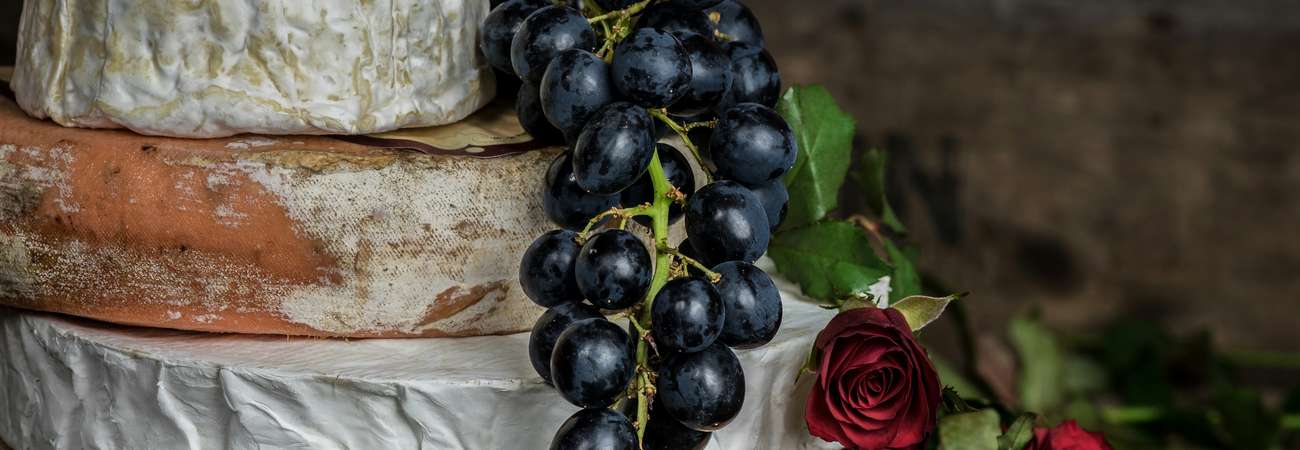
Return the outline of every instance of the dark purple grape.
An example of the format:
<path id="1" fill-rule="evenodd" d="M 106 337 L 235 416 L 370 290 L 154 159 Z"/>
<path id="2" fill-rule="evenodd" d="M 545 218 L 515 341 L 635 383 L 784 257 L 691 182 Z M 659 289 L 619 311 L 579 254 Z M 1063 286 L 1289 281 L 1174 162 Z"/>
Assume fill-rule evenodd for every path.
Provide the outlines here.
<path id="1" fill-rule="evenodd" d="M 659 108 L 669 106 L 686 94 L 691 78 L 691 65 L 685 50 L 677 39 L 668 33 L 648 28 L 641 28 L 636 30 L 615 48 L 611 71 L 615 85 L 623 95 L 639 105 L 649 108 Z"/>
<path id="2" fill-rule="evenodd" d="M 611 82 L 608 64 L 592 53 L 582 49 L 567 49 L 560 52 L 551 62 L 541 80 L 540 91 L 541 106 L 546 117 L 555 127 L 561 130 L 567 140 L 573 142 L 585 124 L 600 110 L 615 99 L 615 90 Z"/>
<path id="3" fill-rule="evenodd" d="M 616 102 L 610 104 L 596 114 L 585 126 L 579 136 L 574 148 L 573 169 L 578 184 L 589 192 L 606 195 L 615 194 L 633 184 L 645 171 L 653 155 L 655 140 L 653 136 L 653 119 L 645 109 L 627 102 Z"/>
<path id="4" fill-rule="evenodd" d="M 723 0 L 707 10 L 711 13 L 717 13 L 718 19 L 716 26 L 718 31 L 728 36 L 732 42 L 744 42 L 760 47 L 764 46 L 763 34 L 758 20 L 748 8 L 740 2 L 735 0 Z"/>
<path id="5" fill-rule="evenodd" d="M 608 229 L 592 235 L 582 247 L 575 265 L 577 285 L 584 297 L 593 304 L 604 309 L 622 309 L 632 306 L 644 297 L 650 285 L 653 268 L 651 256 L 642 241 L 630 232 L 618 229 Z"/>
<path id="6" fill-rule="evenodd" d="M 658 371 L 657 392 L 658 398 L 671 416 L 687 427 L 701 431 L 715 431 L 725 426 L 739 413 L 743 404 L 745 388 L 743 369 L 734 353 L 721 342 L 717 342 L 700 352 L 679 354 L 669 359 Z"/>
<path id="7" fill-rule="evenodd" d="M 509 73 L 511 77 L 515 77 L 510 54 L 512 41 L 521 23 L 532 13 L 549 3 L 543 0 L 510 0 L 493 7 L 483 23 L 480 47 L 489 65 L 498 70 Z"/>
<path id="8" fill-rule="evenodd" d="M 711 137 L 710 148 L 711 159 L 716 168 L 715 174 L 720 178 L 738 181 L 747 185 L 760 185 L 779 178 L 793 166 L 797 155 L 797 146 L 793 132 L 784 119 L 770 108 L 752 103 L 745 103 L 731 107 L 722 113 Z"/>
<path id="9" fill-rule="evenodd" d="M 781 179 L 777 179 L 755 187 L 751 187 L 751 191 L 758 197 L 766 212 L 769 222 L 770 228 L 774 233 L 785 217 L 788 211 L 789 192 Z"/>
<path id="10" fill-rule="evenodd" d="M 550 450 L 639 450 L 636 428 L 625 415 L 605 408 L 589 408 L 578 411 L 563 423 L 551 443 Z"/>
<path id="11" fill-rule="evenodd" d="M 609 12 L 623 9 L 635 4 L 639 0 L 595 0 L 595 3 L 601 7 L 603 11 Z"/>
<path id="12" fill-rule="evenodd" d="M 563 6 L 546 6 L 535 11 L 525 19 L 519 27 L 511 44 L 511 65 L 515 73 L 522 79 L 535 86 L 539 84 L 546 68 L 550 62 L 560 51 L 571 48 L 575 48 L 592 51 L 597 43 L 596 36 L 585 17 L 576 9 Z"/>
<path id="13" fill-rule="evenodd" d="M 709 261 L 695 249 L 689 238 L 681 240 L 677 247 L 678 252 L 685 256 L 690 258 L 706 266 L 711 266 Z M 704 275 L 703 272 L 699 271 L 693 266 L 688 264 L 688 275 L 695 276 L 700 276 Z"/>
<path id="14" fill-rule="evenodd" d="M 618 195 L 602 195 L 592 194 L 580 187 L 572 171 L 572 162 L 568 152 L 557 156 L 551 163 L 546 174 L 544 190 L 542 194 L 542 206 L 549 219 L 557 225 L 567 229 L 582 230 L 593 217 L 604 211 L 617 206 L 620 198 Z"/>
<path id="15" fill-rule="evenodd" d="M 713 285 L 705 279 L 696 277 L 686 277 L 670 280 L 655 296 L 652 306 L 651 331 L 658 349 L 662 352 L 688 353 L 702 350 L 713 344 L 723 330 L 725 317 L 724 305 Z"/>
<path id="16" fill-rule="evenodd" d="M 721 109 L 740 103 L 757 103 L 772 108 L 779 99 L 781 82 L 779 72 L 774 60 L 767 51 L 742 43 L 732 43 L 727 46 L 727 53 L 730 60 L 730 71 L 733 77 L 731 87 L 719 104 Z"/>
<path id="17" fill-rule="evenodd" d="M 691 75 L 690 87 L 687 94 L 670 108 L 677 115 L 694 115 L 703 113 L 717 106 L 727 94 L 732 84 L 733 71 L 731 61 L 725 53 L 715 44 L 713 40 L 697 34 L 687 34 L 679 37 L 691 63 Z"/>
<path id="18" fill-rule="evenodd" d="M 663 405 L 659 396 L 655 396 L 649 411 L 649 418 L 642 443 L 645 450 L 702 450 L 707 444 L 712 432 L 704 432 L 691 429 L 683 425 L 671 416 Z M 625 402 L 622 411 L 625 416 L 632 418 L 636 416 L 638 400 L 634 397 Z"/>
<path id="19" fill-rule="evenodd" d="M 695 180 L 693 171 L 686 157 L 679 151 L 667 143 L 658 143 L 656 147 L 665 176 L 672 185 L 688 196 L 695 192 Z M 626 208 L 654 202 L 654 188 L 649 172 L 645 172 L 633 185 L 622 191 L 621 195 L 622 203 Z M 674 202 L 669 208 L 669 224 L 674 223 L 681 217 L 682 207 Z M 650 218 L 639 216 L 633 219 L 647 227 L 652 226 Z"/>
<path id="20" fill-rule="evenodd" d="M 636 27 L 650 28 L 669 33 L 679 38 L 689 34 L 697 34 L 712 39 L 715 31 L 714 25 L 702 9 L 685 7 L 671 3 L 658 3 L 646 8 L 637 20 Z"/>
<path id="21" fill-rule="evenodd" d="M 770 230 L 765 212 L 758 198 L 740 183 L 723 180 L 704 186 L 688 199 L 686 210 L 686 230 L 693 247 L 709 261 L 740 261 L 753 262 L 765 252 L 770 238 Z"/>
<path id="22" fill-rule="evenodd" d="M 516 100 L 516 114 L 523 129 L 534 139 L 542 142 L 551 143 L 563 142 L 562 133 L 551 124 L 545 117 L 541 105 L 537 87 L 524 82 L 519 88 Z"/>
<path id="23" fill-rule="evenodd" d="M 574 274 L 574 266 L 580 247 L 576 241 L 577 233 L 569 230 L 552 230 L 537 238 L 525 251 L 519 267 L 519 277 L 522 289 L 527 297 L 540 306 L 548 308 L 565 302 L 577 302 L 582 300 Z"/>
<path id="24" fill-rule="evenodd" d="M 570 325 L 581 320 L 601 318 L 599 310 L 587 304 L 578 302 L 566 302 L 556 305 L 548 310 L 536 321 L 529 338 L 529 357 L 534 369 L 547 384 L 551 384 L 550 360 L 555 344 L 562 332 Z"/>
<path id="25" fill-rule="evenodd" d="M 782 318 L 782 307 L 780 293 L 771 278 L 760 269 L 749 263 L 737 261 L 730 261 L 715 266 L 712 270 L 722 276 L 721 281 L 715 285 L 725 307 L 726 322 L 720 340 L 730 347 L 745 349 L 757 347 L 766 344 L 777 334 Z"/>
<path id="26" fill-rule="evenodd" d="M 602 318 L 581 320 L 571 324 L 561 333 L 555 344 L 551 357 L 550 365 L 552 381 L 557 390 L 567 401 L 584 408 L 609 406 L 626 388 L 634 373 L 635 360 L 633 355 L 629 354 L 627 344 L 628 334 L 616 324 Z"/>

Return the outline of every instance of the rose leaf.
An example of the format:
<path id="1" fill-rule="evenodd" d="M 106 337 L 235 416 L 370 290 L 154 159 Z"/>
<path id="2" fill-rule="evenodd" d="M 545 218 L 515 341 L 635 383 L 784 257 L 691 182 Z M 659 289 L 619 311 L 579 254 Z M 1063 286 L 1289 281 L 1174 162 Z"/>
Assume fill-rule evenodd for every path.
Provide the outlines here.
<path id="1" fill-rule="evenodd" d="M 906 233 L 906 229 L 890 205 L 885 189 L 887 182 L 887 176 L 886 172 L 888 159 L 885 151 L 873 148 L 863 153 L 860 169 L 854 172 L 853 176 L 863 190 L 863 195 L 872 211 L 878 215 L 882 223 L 895 233 Z"/>
<path id="2" fill-rule="evenodd" d="M 1020 450 L 1024 448 L 1033 437 L 1033 431 L 1034 425 L 1037 420 L 1037 415 L 1032 413 L 1024 413 L 1017 418 L 998 439 L 998 450 Z"/>
<path id="3" fill-rule="evenodd" d="M 787 90 L 777 105 L 777 109 L 794 131 L 798 151 L 795 164 L 784 177 L 784 182 L 789 192 L 788 213 L 781 226 L 781 230 L 789 230 L 815 223 L 823 218 L 838 205 L 837 195 L 844 181 L 850 165 L 855 124 L 852 117 L 842 111 L 827 90 L 819 85 L 806 86 L 796 86 Z"/>
<path id="4" fill-rule="evenodd" d="M 998 438 L 1000 434 L 1000 426 L 999 417 L 996 411 L 992 409 L 949 415 L 942 418 L 939 423 L 940 450 L 996 450 L 998 446 Z"/>
<path id="5" fill-rule="evenodd" d="M 1049 412 L 1062 403 L 1065 397 L 1065 362 L 1061 347 L 1056 338 L 1045 326 L 1038 322 L 1024 317 L 1017 317 L 1012 320 L 1009 326 L 1009 335 L 1011 342 L 1017 353 L 1020 365 L 1019 382 L 1019 395 L 1022 409 L 1041 413 Z"/>
<path id="6" fill-rule="evenodd" d="M 955 294 L 944 297 L 932 297 L 916 295 L 910 296 L 899 301 L 892 306 L 902 314 L 913 332 L 918 331 L 941 316 L 949 303 L 960 298 L 966 294 Z"/>
<path id="7" fill-rule="evenodd" d="M 921 294 L 921 279 L 915 267 L 914 260 L 916 256 L 915 248 L 900 249 L 887 239 L 883 243 L 890 263 L 893 267 L 890 285 L 890 299 L 891 303 L 910 296 Z"/>
<path id="8" fill-rule="evenodd" d="M 879 279 L 890 274 L 891 268 L 875 255 L 871 247 L 870 239 L 861 228 L 851 223 L 842 221 L 824 221 L 813 225 L 779 233 L 769 246 L 768 255 L 773 259 L 779 272 L 798 284 L 806 295 L 823 302 L 832 302 L 851 294 L 867 293 L 872 285 Z"/>

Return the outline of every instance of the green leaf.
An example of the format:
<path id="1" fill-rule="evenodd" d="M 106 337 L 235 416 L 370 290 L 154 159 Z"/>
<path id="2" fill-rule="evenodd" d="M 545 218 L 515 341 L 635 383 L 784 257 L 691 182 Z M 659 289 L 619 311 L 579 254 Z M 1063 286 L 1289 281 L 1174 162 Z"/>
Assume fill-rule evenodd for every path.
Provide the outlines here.
<path id="1" fill-rule="evenodd" d="M 904 298 L 921 294 L 921 280 L 914 263 L 915 253 L 914 248 L 910 248 L 906 251 L 899 249 L 886 238 L 883 242 L 890 263 L 893 267 L 890 282 L 890 298 L 891 304 Z"/>
<path id="2" fill-rule="evenodd" d="M 985 401 L 989 398 L 987 394 L 975 384 L 962 375 L 959 370 L 950 363 L 944 358 L 934 353 L 930 353 L 930 359 L 939 377 L 940 382 L 945 385 L 946 390 L 949 389 L 954 390 L 962 398 L 976 400 Z"/>
<path id="3" fill-rule="evenodd" d="M 890 268 L 873 253 L 868 236 L 858 227 L 852 223 L 840 221 L 828 221 L 778 234 L 769 245 L 768 255 L 773 259 L 779 272 L 799 285 L 807 296 L 826 302 L 831 302 L 850 294 L 867 292 L 868 287 L 881 277 L 890 274 Z"/>
<path id="4" fill-rule="evenodd" d="M 931 297 L 916 295 L 905 298 L 890 306 L 896 309 L 903 315 L 912 331 L 916 332 L 940 317 L 950 302 L 959 299 L 964 294 L 956 294 L 943 297 Z"/>
<path id="5" fill-rule="evenodd" d="M 862 187 L 869 207 L 879 216 L 882 223 L 896 233 L 906 233 L 906 229 L 889 204 L 885 189 L 886 184 L 887 154 L 881 149 L 871 149 L 863 153 L 861 170 L 857 174 L 858 181 Z"/>
<path id="6" fill-rule="evenodd" d="M 1017 317 L 1012 320 L 1009 326 L 1009 333 L 1012 345 L 1016 349 L 1020 365 L 1019 386 L 1021 406 L 1025 410 L 1043 413 L 1047 413 L 1063 403 L 1065 395 L 1065 369 L 1064 358 L 1059 344 L 1055 336 L 1039 322 L 1023 317 Z"/>
<path id="7" fill-rule="evenodd" d="M 1032 413 L 1024 413 L 1017 418 L 997 440 L 999 450 L 1022 450 L 1033 437 L 1033 431 L 1034 425 L 1037 419 L 1037 415 Z"/>
<path id="8" fill-rule="evenodd" d="M 806 86 L 795 86 L 787 90 L 777 105 L 777 110 L 788 122 L 795 134 L 798 148 L 797 160 L 791 171 L 783 177 L 789 192 L 789 211 L 780 229 L 790 230 L 819 221 L 837 206 L 837 194 L 843 183 L 851 161 L 852 140 L 855 126 L 853 119 L 841 110 L 827 90 L 819 85 Z"/>
<path id="9" fill-rule="evenodd" d="M 1210 409 L 1207 413 L 1209 420 L 1225 445 L 1235 449 L 1248 450 L 1267 450 L 1276 447 L 1281 423 L 1279 415 L 1270 411 L 1264 406 L 1259 393 L 1252 388 L 1225 384 L 1216 388 L 1212 394 Z"/>
<path id="10" fill-rule="evenodd" d="M 996 450 L 998 446 L 998 438 L 1000 434 L 1000 426 L 999 417 L 996 411 L 992 409 L 985 409 L 980 411 L 949 415 L 940 420 L 939 424 L 940 448 L 947 450 Z"/>

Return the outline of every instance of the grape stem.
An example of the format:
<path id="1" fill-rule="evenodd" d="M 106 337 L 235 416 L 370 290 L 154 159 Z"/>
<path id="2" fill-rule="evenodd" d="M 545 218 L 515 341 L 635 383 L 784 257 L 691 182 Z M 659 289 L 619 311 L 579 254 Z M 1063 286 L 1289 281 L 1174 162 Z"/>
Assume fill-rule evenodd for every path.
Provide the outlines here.
<path id="1" fill-rule="evenodd" d="M 657 249 L 661 252 L 666 252 L 688 264 L 703 272 L 712 283 L 717 283 L 722 279 L 721 275 L 711 270 L 706 266 L 697 260 L 683 254 L 677 249 L 676 249 L 670 247 Z"/>
<path id="2" fill-rule="evenodd" d="M 596 23 L 610 19 L 619 19 L 629 17 L 641 11 L 650 4 L 654 0 L 644 0 L 621 10 L 612 11 L 592 17 L 588 19 L 589 23 Z"/>
<path id="3" fill-rule="evenodd" d="M 697 146 L 693 143 L 688 134 L 689 125 L 683 126 L 672 119 L 664 109 L 648 109 L 651 115 L 666 125 L 676 133 L 690 151 L 696 160 L 702 167 L 706 164 L 706 160 L 702 156 Z M 704 167 L 704 171 L 708 182 L 712 182 L 712 175 L 708 167 Z M 709 125 L 696 125 L 696 127 L 701 126 L 711 126 Z"/>
<path id="4" fill-rule="evenodd" d="M 620 229 L 625 228 L 626 222 L 629 218 L 637 216 L 648 216 L 651 209 L 652 205 L 648 204 L 644 204 L 636 207 L 626 208 L 613 207 L 598 214 L 590 219 L 588 223 L 578 235 L 576 240 L 580 244 L 584 243 L 593 229 L 607 218 L 612 217 L 620 218 Z"/>
<path id="5" fill-rule="evenodd" d="M 668 218 L 669 206 L 674 202 L 668 195 L 673 188 L 665 174 L 656 150 L 647 169 L 655 192 L 654 201 L 644 213 L 652 219 L 652 233 L 656 250 L 670 248 L 668 240 Z M 638 441 L 642 441 L 649 416 L 649 403 L 654 391 L 653 379 L 648 362 L 650 351 L 650 339 L 642 339 L 638 341 L 636 356 L 638 377 L 636 389 L 638 402 L 635 425 L 637 429 Z M 648 328 L 651 323 L 651 310 L 653 299 L 668 280 L 672 253 L 660 250 L 656 252 L 655 268 L 650 287 L 640 307 L 638 326 Z"/>

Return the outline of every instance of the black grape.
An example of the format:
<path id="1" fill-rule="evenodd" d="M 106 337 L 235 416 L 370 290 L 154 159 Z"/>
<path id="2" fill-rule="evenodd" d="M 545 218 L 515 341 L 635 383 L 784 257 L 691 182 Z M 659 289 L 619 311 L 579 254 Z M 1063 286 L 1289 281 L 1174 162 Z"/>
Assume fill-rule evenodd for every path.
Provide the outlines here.
<path id="1" fill-rule="evenodd" d="M 665 176 L 669 182 L 685 195 L 689 196 L 695 192 L 695 180 L 693 171 L 685 155 L 677 149 L 666 143 L 657 143 L 656 148 Z M 646 172 L 631 186 L 622 191 L 621 195 L 622 203 L 625 207 L 634 207 L 646 203 L 652 203 L 654 199 L 654 193 L 653 184 L 649 172 Z M 676 203 L 669 205 L 669 224 L 674 223 L 681 217 L 682 207 Z M 639 216 L 633 219 L 647 227 L 653 226 L 649 217 Z"/>
<path id="2" fill-rule="evenodd" d="M 642 241 L 630 232 L 618 229 L 608 229 L 590 236 L 581 249 L 575 265 L 575 271 L 578 288 L 585 298 L 593 304 L 604 309 L 623 309 L 631 306 L 644 297 L 650 285 L 653 267 L 651 256 Z"/>
<path id="3" fill-rule="evenodd" d="M 617 412 L 604 408 L 589 408 L 578 411 L 563 423 L 559 429 L 550 446 L 550 450 L 638 450 L 639 448 L 635 427 L 627 417 Z"/>
<path id="4" fill-rule="evenodd" d="M 519 277 L 522 289 L 526 296 L 539 306 L 550 307 L 566 302 L 582 301 L 574 275 L 574 266 L 580 247 L 576 242 L 577 233 L 569 230 L 552 230 L 537 238 L 525 251 L 519 267 Z"/>
<path id="5" fill-rule="evenodd" d="M 737 104 L 749 102 L 761 104 L 768 107 L 773 107 L 779 99 L 781 82 L 779 72 L 774 60 L 767 51 L 744 43 L 732 43 L 725 46 L 730 62 L 730 69 L 733 79 L 730 89 L 720 103 L 721 109 Z"/>
<path id="6" fill-rule="evenodd" d="M 716 167 L 716 175 L 724 179 L 733 180 L 749 185 L 760 185 L 779 178 L 793 166 L 797 155 L 797 146 L 793 132 L 783 118 L 770 108 L 752 103 L 745 103 L 731 107 L 722 113 L 711 137 L 710 149 L 711 159 Z"/>
<path id="7" fill-rule="evenodd" d="M 547 6 L 537 10 L 527 17 L 520 26 L 511 44 L 510 58 L 513 70 L 520 78 L 535 86 L 539 83 L 544 72 L 550 62 L 560 51 L 571 48 L 593 51 L 596 44 L 596 35 L 586 19 L 578 10 L 563 6 Z"/>
<path id="8" fill-rule="evenodd" d="M 745 388 L 743 369 L 734 353 L 720 341 L 700 352 L 679 354 L 669 359 L 658 371 L 657 396 L 670 415 L 689 428 L 701 431 L 714 431 L 726 426 L 739 412 L 743 404 Z"/>
<path id="9" fill-rule="evenodd" d="M 614 100 L 615 92 L 610 79 L 609 65 L 592 53 L 582 49 L 567 49 L 562 51 L 552 60 L 541 79 L 540 92 L 541 105 L 546 118 L 565 135 L 566 140 L 572 142 L 587 122 L 595 113 Z"/>
<path id="10" fill-rule="evenodd" d="M 688 199 L 686 210 L 686 230 L 692 246 L 709 261 L 731 261 L 735 260 L 751 262 L 760 257 L 766 250 L 770 237 L 770 230 L 765 212 L 758 198 L 744 186 L 738 183 L 724 180 L 715 182 L 705 186 Z"/>
<path id="11" fill-rule="evenodd" d="M 723 330 L 725 317 L 723 303 L 717 291 L 709 281 L 698 277 L 685 277 L 670 280 L 655 296 L 652 306 L 651 331 L 658 349 L 662 352 L 690 353 L 702 350 L 713 344 Z"/>
<path id="12" fill-rule="evenodd" d="M 749 9 L 739 1 L 733 0 L 723 0 L 716 5 L 708 9 L 708 13 L 716 13 L 719 19 L 716 24 L 718 31 L 728 36 L 732 42 L 745 42 L 760 47 L 764 47 L 764 40 L 762 31 L 757 19 Z"/>
<path id="13" fill-rule="evenodd" d="M 639 28 L 615 47 L 612 65 L 612 73 L 614 84 L 623 95 L 640 105 L 649 108 L 668 107 L 687 93 L 691 77 L 691 65 L 685 50 L 677 39 L 668 33 L 648 28 Z"/>
<path id="14" fill-rule="evenodd" d="M 523 83 L 518 89 L 516 100 L 516 113 L 522 127 L 530 136 L 539 141 L 549 143 L 562 142 L 562 133 L 551 124 L 545 117 L 541 104 L 537 87 L 528 83 Z"/>
<path id="15" fill-rule="evenodd" d="M 633 355 L 629 354 L 627 344 L 628 334 L 616 324 L 602 318 L 581 320 L 571 324 L 561 333 L 554 346 L 550 363 L 552 381 L 560 395 L 573 404 L 584 408 L 609 406 L 624 392 L 634 373 L 635 361 Z"/>
<path id="16" fill-rule="evenodd" d="M 542 0 L 510 0 L 494 6 L 482 24 L 482 35 L 480 43 L 480 47 L 489 65 L 498 70 L 509 73 L 511 77 L 515 76 L 511 61 L 510 51 L 513 38 L 524 19 L 539 8 L 546 6 L 549 3 Z"/>
<path id="17" fill-rule="evenodd" d="M 649 418 L 642 443 L 645 450 L 702 450 L 707 444 L 712 433 L 690 429 L 673 418 L 662 404 L 659 396 L 655 396 L 650 409 L 649 407 Z M 631 398 L 624 405 L 622 411 L 629 418 L 635 417 L 638 402 L 636 398 Z"/>
<path id="18" fill-rule="evenodd" d="M 573 162 L 573 169 L 578 184 L 587 191 L 603 195 L 614 194 L 633 184 L 646 169 L 653 156 L 655 140 L 653 136 L 653 120 L 645 109 L 627 102 L 616 102 L 610 104 L 596 114 L 584 127 L 575 144 Z"/>
<path id="19" fill-rule="evenodd" d="M 602 318 L 600 312 L 594 307 L 578 302 L 565 302 L 551 308 L 541 315 L 535 323 L 529 338 L 529 357 L 535 371 L 541 376 L 545 383 L 551 384 L 550 360 L 555 344 L 562 332 L 570 325 L 580 320 Z"/>
<path id="20" fill-rule="evenodd" d="M 729 347 L 745 349 L 757 347 L 766 344 L 777 334 L 782 318 L 782 307 L 780 293 L 771 278 L 760 269 L 749 263 L 737 261 L 730 261 L 715 266 L 712 270 L 723 277 L 715 286 L 725 307 L 726 321 L 720 340 Z"/>
<path id="21" fill-rule="evenodd" d="M 711 39 L 714 35 L 714 25 L 702 9 L 685 7 L 671 3 L 658 3 L 646 8 L 637 20 L 636 27 L 650 28 L 669 33 L 679 38 L 689 34 L 698 34 Z"/>
<path id="22" fill-rule="evenodd" d="M 777 179 L 755 187 L 751 187 L 751 191 L 758 197 L 763 206 L 768 218 L 771 231 L 775 232 L 778 227 L 785 217 L 788 211 L 789 192 L 781 179 Z"/>
<path id="23" fill-rule="evenodd" d="M 575 230 L 583 230 L 593 216 L 617 206 L 620 198 L 618 195 L 602 195 L 592 194 L 580 187 L 572 171 L 572 162 L 568 153 L 559 154 L 551 163 L 546 175 L 542 199 L 543 209 L 551 221 L 564 228 Z"/>
<path id="24" fill-rule="evenodd" d="M 731 60 L 712 39 L 696 34 L 688 34 L 679 37 L 691 63 L 691 78 L 688 93 L 671 107 L 675 115 L 693 115 L 706 112 L 724 100 L 733 82 L 733 69 Z"/>

